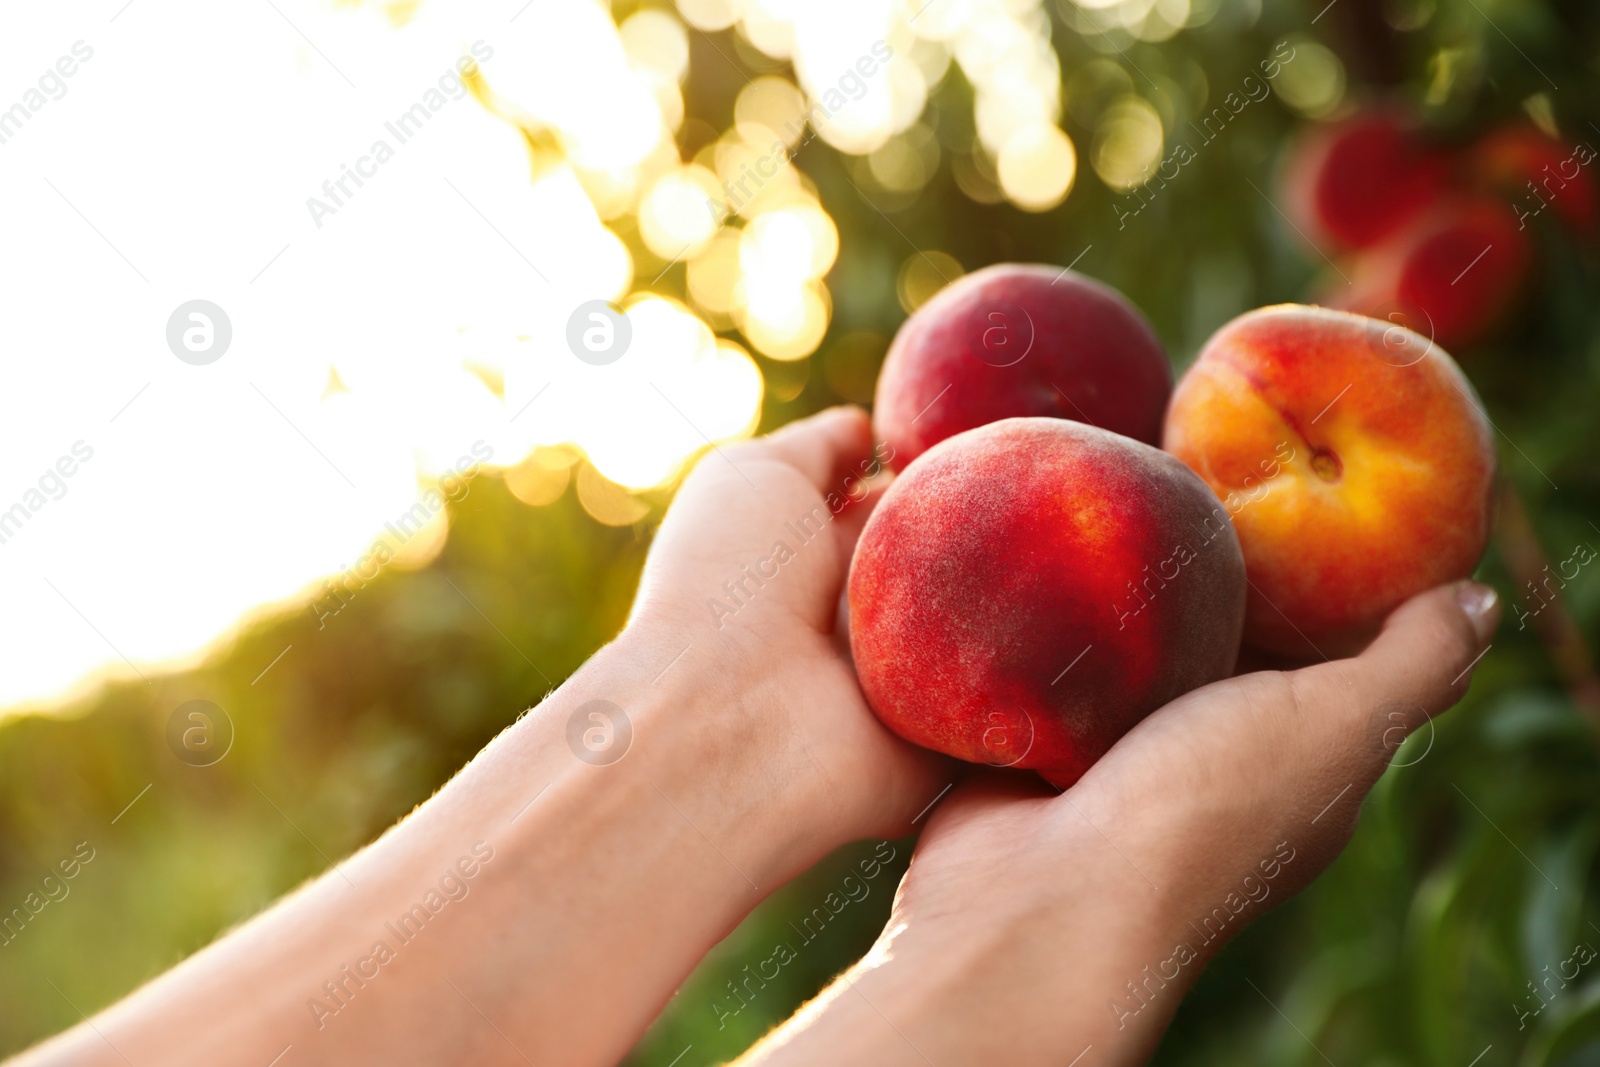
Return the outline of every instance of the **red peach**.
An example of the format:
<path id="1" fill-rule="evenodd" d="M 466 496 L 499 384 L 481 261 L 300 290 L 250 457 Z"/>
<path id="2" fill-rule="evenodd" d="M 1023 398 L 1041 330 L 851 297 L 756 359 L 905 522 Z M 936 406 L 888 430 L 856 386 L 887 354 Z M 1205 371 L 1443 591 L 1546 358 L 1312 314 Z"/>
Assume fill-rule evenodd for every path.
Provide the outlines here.
<path id="1" fill-rule="evenodd" d="M 848 584 L 851 645 L 863 691 L 879 718 L 902 738 L 964 760 L 1036 769 L 1058 787 L 1068 786 L 1145 715 L 1183 693 L 1228 675 L 1238 654 L 1245 601 L 1243 560 L 1228 515 L 1202 481 L 1169 455 L 1123 436 L 1068 420 L 1036 417 L 1007 419 L 951 437 L 927 452 L 891 485 L 866 525 L 853 558 Z"/>
<path id="2" fill-rule="evenodd" d="M 1287 160 L 1283 181 L 1287 212 L 1300 232 L 1314 244 L 1345 248 L 1361 248 L 1383 239 L 1423 212 L 1445 190 L 1447 167 L 1443 155 L 1426 144 L 1398 114 L 1373 110 L 1329 125 L 1310 128 L 1296 143 Z"/>
<path id="3" fill-rule="evenodd" d="M 1400 326 L 1326 308 L 1283 305 L 1247 312 L 1215 333 L 1177 387 L 1166 423 L 1164 447 L 1202 476 L 1231 514 L 1241 542 L 1250 583 L 1244 642 L 1264 651 L 1298 657 L 1328 657 L 1352 653 L 1368 642 L 1388 613 L 1413 594 L 1472 573 L 1490 534 L 1495 457 L 1491 429 L 1467 380 L 1443 348 Z"/>
<path id="4" fill-rule="evenodd" d="M 1486 185 L 1507 197 L 1522 228 L 1548 206 L 1582 237 L 1594 238 L 1600 218 L 1600 197 L 1590 165 L 1597 154 L 1587 143 L 1558 141 L 1532 126 L 1507 126 L 1489 134 L 1473 146 L 1467 156 L 1468 180 Z"/>
<path id="5" fill-rule="evenodd" d="M 1448 348 L 1460 348 L 1478 340 L 1503 322 L 1525 288 L 1532 257 L 1531 244 L 1507 205 L 1479 199 L 1452 199 L 1441 203 L 1393 238 L 1360 254 L 1348 269 L 1353 284 L 1331 283 L 1323 296 L 1327 305 L 1387 319 L 1393 311 L 1401 313 L 1405 325 Z"/>
<path id="6" fill-rule="evenodd" d="M 1054 267 L 1007 264 L 989 267 L 962 278 L 940 291 L 902 325 L 887 355 L 877 386 L 874 416 L 876 433 L 893 448 L 895 469 L 901 469 L 934 444 L 957 433 L 1008 417 L 1049 416 L 1085 422 L 1156 445 L 1173 376 L 1163 349 L 1148 321 L 1117 291 L 1080 274 Z"/>

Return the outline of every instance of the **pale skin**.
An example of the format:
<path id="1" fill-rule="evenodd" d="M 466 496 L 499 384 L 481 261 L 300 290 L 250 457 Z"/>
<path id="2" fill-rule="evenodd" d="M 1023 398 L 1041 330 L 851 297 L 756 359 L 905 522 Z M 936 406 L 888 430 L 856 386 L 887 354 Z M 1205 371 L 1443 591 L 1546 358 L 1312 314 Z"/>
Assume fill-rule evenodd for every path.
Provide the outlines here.
<path id="1" fill-rule="evenodd" d="M 852 839 L 901 836 L 962 769 L 893 737 L 869 712 L 858 689 L 838 620 L 850 553 L 875 497 L 861 479 L 878 471 L 866 416 L 842 408 L 706 456 L 680 490 L 654 542 L 629 623 L 619 637 L 386 835 L 128 997 L 16 1060 L 15 1064 L 245 1064 L 442 1063 L 612 1064 L 626 1053 L 701 958 L 771 891 Z M 1365 655 L 1292 673 L 1251 673 L 1198 691 L 1155 713 L 1064 795 L 1027 777 L 971 776 L 933 808 L 885 932 L 868 957 L 745 1057 L 748 1063 L 1060 1064 L 1093 1044 L 1097 1063 L 1136 1063 L 1149 1054 L 1182 995 L 1227 936 L 1314 878 L 1350 836 L 1360 798 L 1384 768 L 1387 704 L 1405 702 L 1411 728 L 1456 701 L 1499 613 L 1491 594 L 1474 585 L 1430 592 L 1401 608 Z M 1185 930 L 1235 893 L 1256 895 L 1210 943 Z M 1123 985 L 1164 969 L 1184 937 L 1199 951 L 1142 1001 Z M 633 734 L 623 751 L 615 721 L 608 735 L 592 700 L 622 708 Z M 1282 841 L 1295 855 L 1265 874 Z"/>

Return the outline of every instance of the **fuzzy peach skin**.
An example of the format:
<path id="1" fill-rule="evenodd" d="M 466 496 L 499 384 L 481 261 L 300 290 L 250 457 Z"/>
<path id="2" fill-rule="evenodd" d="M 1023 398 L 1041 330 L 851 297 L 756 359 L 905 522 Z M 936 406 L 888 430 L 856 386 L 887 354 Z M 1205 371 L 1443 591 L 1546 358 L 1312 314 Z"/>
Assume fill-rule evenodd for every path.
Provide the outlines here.
<path id="1" fill-rule="evenodd" d="M 1244 566 L 1237 539 L 1222 505 L 1198 478 L 1166 453 L 1122 436 L 1064 419 L 1011 418 L 954 436 L 927 452 L 890 486 L 864 529 L 853 558 L 848 586 L 851 645 L 862 688 L 874 712 L 892 730 L 912 742 L 971 762 L 1036 769 L 1058 787 L 1067 787 L 1135 723 L 1170 699 L 1229 674 L 1238 653 L 1245 602 Z"/>
<path id="2" fill-rule="evenodd" d="M 1250 585 L 1244 642 L 1267 652 L 1303 658 L 1350 654 L 1367 644 L 1387 614 L 1415 593 L 1471 574 L 1488 542 L 1496 461 L 1491 430 L 1470 384 L 1444 349 L 1400 325 L 1324 308 L 1281 304 L 1243 314 L 1216 332 L 1180 382 L 1167 417 L 1164 447 L 1203 478 L 1231 512 L 1243 549 Z"/>
<path id="3" fill-rule="evenodd" d="M 875 390 L 874 429 L 893 449 L 895 470 L 900 470 L 928 448 L 951 435 L 1008 417 L 1049 416 L 1089 423 L 1154 445 L 1159 443 L 1162 419 L 1172 386 L 1172 372 L 1162 345 L 1144 316 L 1116 290 L 1085 276 L 1052 266 L 1002 264 L 964 276 L 936 294 L 901 326 L 886 358 Z"/>

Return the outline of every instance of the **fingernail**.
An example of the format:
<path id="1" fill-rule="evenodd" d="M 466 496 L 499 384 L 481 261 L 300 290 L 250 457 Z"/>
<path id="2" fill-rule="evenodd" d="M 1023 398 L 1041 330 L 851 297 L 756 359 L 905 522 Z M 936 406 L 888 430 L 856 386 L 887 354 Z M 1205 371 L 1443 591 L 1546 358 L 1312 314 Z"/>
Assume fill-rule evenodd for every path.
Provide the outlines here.
<path id="1" fill-rule="evenodd" d="M 1480 641 L 1487 641 L 1492 634 L 1498 621 L 1499 594 L 1490 586 L 1471 581 L 1461 582 L 1457 592 L 1458 602 L 1471 623 Z"/>

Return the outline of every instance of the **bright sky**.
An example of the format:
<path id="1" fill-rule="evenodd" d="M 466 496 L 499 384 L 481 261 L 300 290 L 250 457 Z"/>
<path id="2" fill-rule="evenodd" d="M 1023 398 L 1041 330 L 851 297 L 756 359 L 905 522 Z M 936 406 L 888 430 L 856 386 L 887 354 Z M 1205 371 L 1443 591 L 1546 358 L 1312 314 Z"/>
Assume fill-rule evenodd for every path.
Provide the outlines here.
<path id="1" fill-rule="evenodd" d="M 310 0 L 88 0 L 83 3 L 8 5 L 0 13 L 0 188 L 9 210 L 0 252 L 0 619 L 0 709 L 46 703 L 105 673 L 128 676 L 191 659 L 262 606 L 301 596 L 358 559 L 439 473 L 490 452 L 494 466 L 517 465 L 537 446 L 571 442 L 613 483 L 639 489 L 669 480 L 704 443 L 751 433 L 764 389 L 758 365 L 733 337 L 774 359 L 808 359 L 832 314 L 824 276 L 841 252 L 839 235 L 806 176 L 771 145 L 802 149 L 806 112 L 824 142 L 871 160 L 872 174 L 902 191 L 927 180 L 928 130 L 917 126 L 929 90 L 954 60 L 977 87 L 977 134 L 1005 196 L 1034 211 L 1056 205 L 1071 189 L 1077 154 L 1059 127 L 1060 71 L 1036 0 L 678 0 L 678 9 L 640 12 L 620 26 L 593 0 L 455 0 L 421 3 L 398 25 L 382 5 Z M 797 75 L 755 78 L 740 92 L 735 126 L 689 161 L 676 148 L 691 35 L 735 25 L 751 46 L 792 61 Z M 633 340 L 616 361 L 574 359 L 568 318 L 597 299 L 624 305 Z M 193 300 L 220 307 L 232 332 L 227 350 L 180 359 L 169 345 L 169 319 Z M 505 111 L 545 131 L 562 150 L 534 169 L 521 133 L 459 87 L 457 61 L 472 53 Z M 689 304 L 647 295 L 663 262 L 686 261 Z M 638 263 L 610 228 L 636 226 L 651 255 Z M 1140 25 L 1158 26 L 1150 0 L 1120 0 Z M 730 197 L 726 183 L 755 167 L 763 178 Z M 174 337 L 198 324 L 179 314 Z"/>
<path id="2" fill-rule="evenodd" d="M 536 67 L 568 71 L 568 93 L 583 96 L 586 72 L 561 59 L 549 9 L 587 4 L 538 0 L 512 22 L 523 2 L 428 4 L 399 29 L 380 10 L 281 0 L 220 4 L 182 0 L 113 0 L 75 5 L 7 5 L 0 24 L 0 109 L 40 102 L 27 92 L 81 41 L 71 77 L 45 79 L 42 106 L 0 128 L 0 195 L 10 207 L 0 261 L 0 515 L 20 503 L 0 553 L 0 707 L 48 697 L 99 667 L 147 666 L 200 650 L 254 606 L 290 596 L 363 556 L 384 523 L 411 508 L 423 477 L 455 464 L 481 440 L 502 464 L 517 463 L 537 440 L 581 439 L 575 420 L 613 457 L 610 474 L 642 485 L 657 482 L 704 439 L 744 433 L 761 393 L 753 364 L 721 358 L 703 325 L 665 302 L 638 314 L 631 359 L 601 368 L 575 361 L 563 346 L 568 312 L 583 301 L 627 294 L 632 263 L 567 172 L 534 185 L 520 135 L 469 97 L 449 98 L 405 144 L 384 127 L 426 96 L 477 41 L 486 78 Z M 193 298 L 215 302 L 232 321 L 231 347 L 209 366 L 180 362 L 166 344 L 168 316 Z M 335 213 L 314 222 L 305 202 L 383 138 L 395 151 Z M 506 377 L 504 402 L 463 364 L 491 367 Z M 75 447 L 93 455 L 60 480 L 46 474 Z M 332 368 L 348 391 L 327 393 Z"/>

